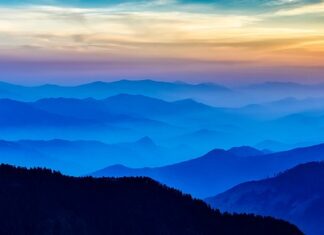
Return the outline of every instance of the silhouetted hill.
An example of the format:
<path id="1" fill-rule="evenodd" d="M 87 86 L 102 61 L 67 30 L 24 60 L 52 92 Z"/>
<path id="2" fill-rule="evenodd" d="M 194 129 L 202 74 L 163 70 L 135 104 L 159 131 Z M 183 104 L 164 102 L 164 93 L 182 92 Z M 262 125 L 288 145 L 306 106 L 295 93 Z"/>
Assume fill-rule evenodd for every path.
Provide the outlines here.
<path id="1" fill-rule="evenodd" d="M 222 214 L 209 208 L 203 201 L 194 200 L 189 196 L 161 185 L 148 178 L 95 179 L 91 178 L 77 178 L 67 177 L 53 171 L 37 169 L 29 170 L 0 165 L 0 234 L 31 234 L 35 235 L 56 234 L 87 234 L 91 235 L 102 234 L 126 235 L 147 234 L 173 234 L 182 235 L 211 234 L 228 235 L 233 234 L 238 235 L 242 234 L 257 235 L 298 235 L 302 234 L 296 227 L 285 222 L 271 218 L 256 217 L 251 215 L 236 215 Z"/>
<path id="2" fill-rule="evenodd" d="M 289 151 L 273 153 L 255 156 L 237 156 L 232 152 L 216 149 L 199 158 L 164 167 L 152 168 L 132 169 L 124 167 L 118 171 L 109 167 L 96 172 L 92 175 L 97 176 L 148 176 L 168 185 L 176 188 L 193 195 L 202 198 L 218 194 L 238 184 L 251 180 L 255 180 L 273 176 L 273 175 L 302 163 L 313 161 L 324 160 L 324 144 L 309 147 L 294 149 Z"/>
<path id="3" fill-rule="evenodd" d="M 224 211 L 244 213 L 254 213 L 262 215 L 268 215 L 287 220 L 298 225 L 306 234 L 315 235 L 320 235 L 324 234 L 324 230 L 323 226 L 324 220 L 323 212 L 324 200 L 324 162 L 313 162 L 300 165 L 273 178 L 258 181 L 254 181 L 241 184 L 215 197 L 206 199 L 211 205 Z"/>

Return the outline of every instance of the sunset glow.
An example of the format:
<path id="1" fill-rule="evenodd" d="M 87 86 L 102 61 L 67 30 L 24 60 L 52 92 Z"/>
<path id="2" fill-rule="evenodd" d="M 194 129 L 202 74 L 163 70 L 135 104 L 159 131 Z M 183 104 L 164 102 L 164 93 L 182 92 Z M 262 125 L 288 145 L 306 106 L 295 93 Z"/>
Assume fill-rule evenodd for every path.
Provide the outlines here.
<path id="1" fill-rule="evenodd" d="M 319 1 L 282 0 L 262 2 L 256 1 L 250 6 L 241 1 L 229 5 L 221 1 L 160 1 L 76 1 L 68 4 L 58 1 L 17 1 L 9 5 L 5 1 L 1 1 L 0 14 L 0 38 L 1 60 L 0 65 L 4 72 L 4 79 L 20 80 L 23 72 L 30 82 L 36 82 L 45 77 L 49 78 L 53 75 L 45 74 L 52 70 L 63 78 L 57 82 L 76 82 L 74 77 L 79 77 L 79 65 L 86 63 L 87 67 L 81 66 L 84 74 L 95 76 L 109 80 L 122 77 L 158 77 L 171 80 L 170 75 L 178 74 L 191 80 L 214 80 L 227 81 L 233 78 L 251 80 L 279 80 L 283 79 L 310 82 L 320 81 L 324 66 L 324 3 Z M 40 61 L 44 66 L 39 68 Z M 125 64 L 129 69 L 125 71 Z M 23 62 L 24 66 L 19 67 Z"/>

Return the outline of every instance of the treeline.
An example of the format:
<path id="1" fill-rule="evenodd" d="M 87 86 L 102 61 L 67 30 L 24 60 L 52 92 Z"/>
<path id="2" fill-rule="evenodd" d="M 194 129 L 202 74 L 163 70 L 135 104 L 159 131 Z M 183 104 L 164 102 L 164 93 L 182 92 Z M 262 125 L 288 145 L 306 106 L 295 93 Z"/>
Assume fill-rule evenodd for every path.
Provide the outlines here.
<path id="1" fill-rule="evenodd" d="M 89 177 L 81 178 L 68 177 L 56 172 L 44 169 L 32 169 L 18 168 L 7 165 L 0 165 L 0 234 L 9 234 L 56 235 L 63 234 L 94 235 L 98 234 L 127 235 L 183 235 L 209 234 L 228 235 L 296 235 L 302 234 L 294 225 L 268 217 L 262 217 L 250 215 L 238 215 L 222 214 L 217 210 L 213 210 L 202 201 L 193 199 L 189 195 L 185 195 L 178 191 L 162 185 L 148 178 L 107 178 L 97 179 Z"/>

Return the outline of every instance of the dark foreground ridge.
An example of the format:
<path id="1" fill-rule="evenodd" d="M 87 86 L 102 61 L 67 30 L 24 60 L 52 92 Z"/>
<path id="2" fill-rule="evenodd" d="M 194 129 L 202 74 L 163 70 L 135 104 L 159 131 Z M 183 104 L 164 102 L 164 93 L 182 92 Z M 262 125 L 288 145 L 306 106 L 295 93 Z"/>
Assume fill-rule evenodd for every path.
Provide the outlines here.
<path id="1" fill-rule="evenodd" d="M 297 235 L 302 234 L 295 226 L 283 221 L 267 217 L 258 217 L 250 215 L 236 215 L 222 214 L 218 211 L 210 209 L 203 201 L 196 200 L 175 190 L 162 185 L 148 178 L 121 178 L 117 179 L 109 178 L 94 179 L 90 177 L 84 178 L 77 178 L 64 176 L 59 173 L 48 170 L 17 168 L 6 165 L 0 165 L 0 234 L 31 234 L 35 235 L 42 234 L 46 235 L 67 234 L 89 234 L 93 235 L 100 234 L 123 234 L 128 235 L 145 234 L 156 235 L 175 234 L 179 235 L 202 234 L 235 235 L 245 234 L 254 235 Z"/>

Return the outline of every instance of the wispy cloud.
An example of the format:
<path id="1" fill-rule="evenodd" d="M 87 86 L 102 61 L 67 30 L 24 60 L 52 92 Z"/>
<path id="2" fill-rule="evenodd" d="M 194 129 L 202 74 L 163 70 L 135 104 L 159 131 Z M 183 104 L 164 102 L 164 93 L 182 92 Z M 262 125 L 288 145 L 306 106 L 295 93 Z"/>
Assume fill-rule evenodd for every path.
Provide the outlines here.
<path id="1" fill-rule="evenodd" d="M 107 8 L 103 9 L 91 8 L 69 8 L 46 6 L 34 6 L 32 7 L 10 8 L 0 8 L 0 32 L 16 35 L 21 37 L 26 36 L 24 43 L 28 42 L 27 38 L 34 35 L 36 39 L 40 39 L 45 42 L 44 35 L 49 35 L 47 42 L 51 41 L 54 43 L 58 38 L 70 40 L 72 35 L 79 35 L 79 39 L 96 40 L 104 38 L 105 40 L 110 39 L 114 41 L 118 40 L 122 42 L 126 41 L 137 42 L 179 42 L 189 40 L 210 40 L 223 30 L 235 30 L 257 22 L 258 18 L 252 16 L 238 15 L 202 14 L 203 13 L 180 12 L 176 11 L 168 12 L 140 11 L 136 12 L 125 9 Z M 75 40 L 75 42 L 81 42 L 81 40 Z M 43 34 L 42 38 L 37 37 Z"/>
<path id="2" fill-rule="evenodd" d="M 307 1 L 297 0 L 252 1 L 264 6 L 272 6 L 267 9 L 253 13 L 235 10 L 225 11 L 212 1 L 206 5 L 193 1 L 155 0 L 157 1 L 117 1 L 113 4 L 101 6 L 66 6 L 52 2 L 27 5 L 4 6 L 0 7 L 0 48 L 3 55 L 28 59 L 49 59 L 90 60 L 94 58 L 103 61 L 112 60 L 122 65 L 122 61 L 138 60 L 140 64 L 155 61 L 155 68 L 159 62 L 162 69 L 167 67 L 165 60 L 174 61 L 182 61 L 182 67 L 186 63 L 192 67 L 211 69 L 213 65 L 222 66 L 237 66 L 266 65 L 309 66 L 316 62 L 316 66 L 324 65 L 324 61 L 320 59 L 323 54 L 324 49 L 321 45 L 324 39 L 324 30 L 311 24 L 306 26 L 288 22 L 291 17 L 298 17 L 305 14 L 316 14 L 324 11 L 323 3 L 311 4 Z M 276 23 L 279 19 L 288 23 L 282 24 Z M 209 66 L 202 66 L 205 62 Z"/>
<path id="3" fill-rule="evenodd" d="M 289 9 L 283 9 L 276 12 L 276 15 L 283 16 L 293 16 L 297 15 L 314 14 L 324 13 L 324 2 L 320 2 L 315 4 L 304 5 Z"/>

